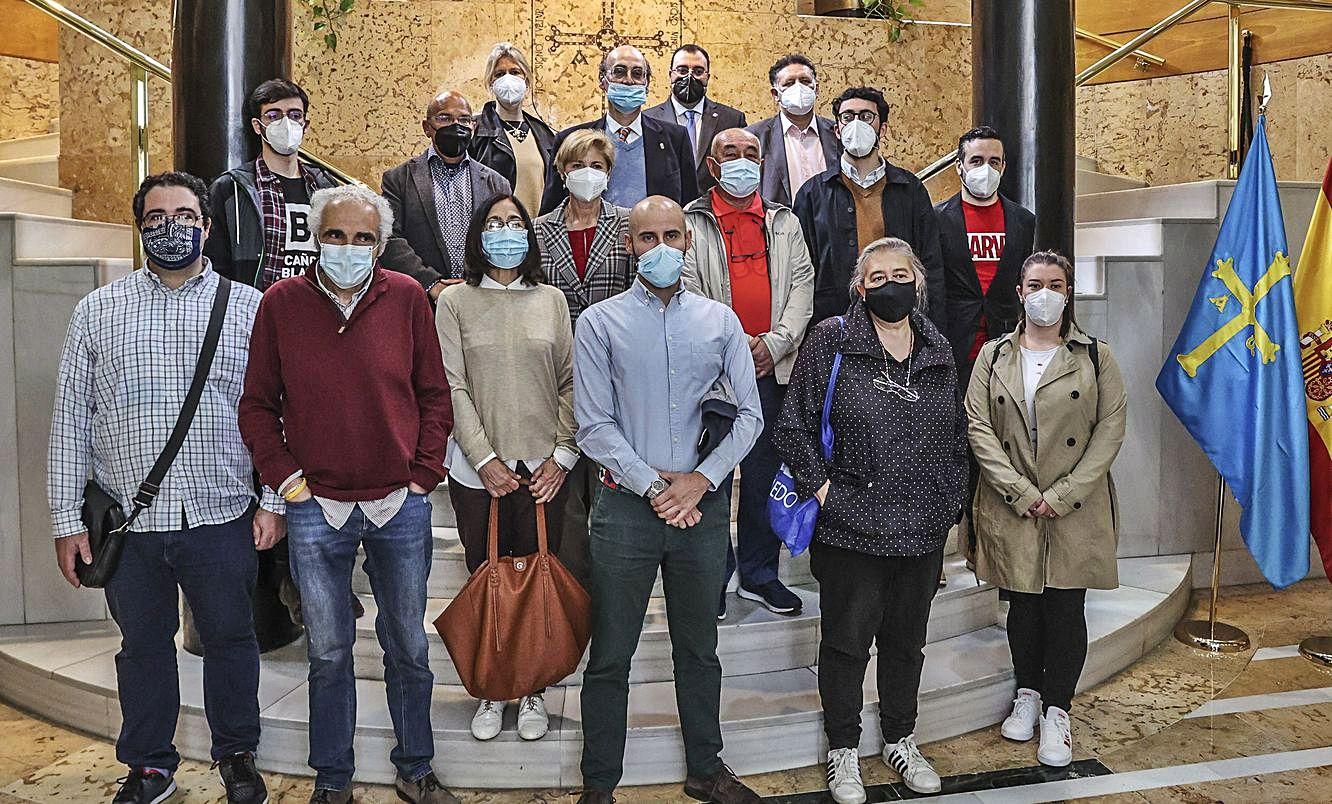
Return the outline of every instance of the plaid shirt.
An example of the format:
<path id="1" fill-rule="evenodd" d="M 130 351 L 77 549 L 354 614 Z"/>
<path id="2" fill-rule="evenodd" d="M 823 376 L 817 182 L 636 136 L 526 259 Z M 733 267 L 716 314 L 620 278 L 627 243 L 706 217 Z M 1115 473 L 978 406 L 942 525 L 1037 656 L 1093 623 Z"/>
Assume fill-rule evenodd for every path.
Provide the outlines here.
<path id="1" fill-rule="evenodd" d="M 260 201 L 260 210 L 264 234 L 263 250 L 260 255 L 257 288 L 262 291 L 283 277 L 281 261 L 283 248 L 286 241 L 286 210 L 280 177 L 269 169 L 261 156 L 255 160 L 256 186 Z M 305 164 L 298 162 L 301 175 L 305 182 L 308 193 L 313 194 L 317 187 L 315 175 Z"/>
<path id="2" fill-rule="evenodd" d="M 190 387 L 219 279 L 206 262 L 204 271 L 173 292 L 145 267 L 91 293 L 78 304 L 71 319 L 59 369 L 48 458 L 48 493 L 55 537 L 69 536 L 85 530 L 80 517 L 84 485 L 90 475 L 129 512 L 131 499 L 165 445 Z M 234 282 L 222 334 L 195 418 L 180 451 L 166 475 L 155 502 L 132 524 L 133 531 L 166 531 L 227 522 L 242 516 L 254 501 L 251 458 L 242 442 L 237 423 L 237 410 L 247 363 L 250 334 L 261 293 Z M 263 507 L 283 513 L 282 500 L 265 488 Z"/>

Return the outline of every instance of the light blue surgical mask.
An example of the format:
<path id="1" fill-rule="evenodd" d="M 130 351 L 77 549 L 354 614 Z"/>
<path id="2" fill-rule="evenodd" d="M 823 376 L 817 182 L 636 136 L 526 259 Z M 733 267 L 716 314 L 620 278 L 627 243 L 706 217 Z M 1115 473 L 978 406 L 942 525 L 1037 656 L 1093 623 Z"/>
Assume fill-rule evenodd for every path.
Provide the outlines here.
<path id="1" fill-rule="evenodd" d="M 632 85 L 610 82 L 607 86 L 607 96 L 610 103 L 620 112 L 627 113 L 634 111 L 642 107 L 647 99 L 647 86 L 636 84 Z"/>
<path id="2" fill-rule="evenodd" d="M 757 190 L 760 182 L 760 164 L 747 158 L 729 160 L 720 164 L 720 176 L 718 180 L 719 185 L 730 195 L 737 198 L 746 198 Z"/>
<path id="3" fill-rule="evenodd" d="M 506 227 L 492 231 L 483 231 L 481 235 L 482 250 L 489 261 L 495 268 L 506 269 L 517 268 L 526 258 L 529 248 L 528 233 L 526 229 L 517 230 Z"/>
<path id="4" fill-rule="evenodd" d="M 343 290 L 350 290 L 361 286 L 373 270 L 375 259 L 374 247 L 365 245 L 320 243 L 319 268 L 330 281 Z"/>
<path id="5" fill-rule="evenodd" d="M 667 288 L 679 281 L 684 267 L 684 252 L 665 243 L 661 243 L 638 257 L 637 273 L 651 285 L 657 288 Z"/>

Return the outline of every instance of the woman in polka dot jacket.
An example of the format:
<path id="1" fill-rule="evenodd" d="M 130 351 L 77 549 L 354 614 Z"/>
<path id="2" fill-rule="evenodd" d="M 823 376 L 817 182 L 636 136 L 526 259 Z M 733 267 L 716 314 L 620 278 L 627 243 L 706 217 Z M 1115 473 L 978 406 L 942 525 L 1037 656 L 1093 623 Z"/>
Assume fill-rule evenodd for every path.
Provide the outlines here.
<path id="1" fill-rule="evenodd" d="M 850 285 L 851 302 L 845 316 L 819 322 L 802 347 L 774 435 L 774 445 L 795 478 L 800 497 L 818 496 L 822 504 L 811 548 L 811 568 L 820 585 L 822 628 L 819 656 L 819 684 L 829 748 L 830 789 L 838 802 L 864 802 L 856 756 L 861 731 L 862 687 L 872 642 L 878 642 L 877 680 L 885 762 L 916 792 L 937 792 L 940 779 L 920 753 L 914 739 L 918 692 L 929 613 L 941 569 L 946 535 L 959 517 L 967 486 L 966 431 L 950 345 L 925 315 L 925 270 L 907 242 L 886 237 L 868 245 L 857 261 Z M 820 438 L 822 410 L 834 356 L 842 353 L 830 416 L 834 435 L 833 460 L 824 461 Z"/>

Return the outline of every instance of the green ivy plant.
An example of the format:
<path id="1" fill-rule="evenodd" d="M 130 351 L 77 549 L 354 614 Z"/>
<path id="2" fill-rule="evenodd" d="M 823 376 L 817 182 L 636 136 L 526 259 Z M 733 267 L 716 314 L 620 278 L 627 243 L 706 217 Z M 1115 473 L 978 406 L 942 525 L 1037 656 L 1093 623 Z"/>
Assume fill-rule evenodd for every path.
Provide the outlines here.
<path id="1" fill-rule="evenodd" d="M 890 23 L 889 41 L 895 43 L 900 41 L 905 27 L 914 21 L 914 10 L 923 7 L 925 0 L 903 0 L 899 2 L 895 0 L 858 0 L 862 14 L 867 18 L 881 19 Z"/>
<path id="2" fill-rule="evenodd" d="M 313 29 L 317 32 L 323 31 L 323 40 L 326 47 L 332 51 L 336 51 L 339 38 L 337 28 L 338 22 L 354 10 L 355 0 L 297 0 L 309 9 L 313 19 Z"/>

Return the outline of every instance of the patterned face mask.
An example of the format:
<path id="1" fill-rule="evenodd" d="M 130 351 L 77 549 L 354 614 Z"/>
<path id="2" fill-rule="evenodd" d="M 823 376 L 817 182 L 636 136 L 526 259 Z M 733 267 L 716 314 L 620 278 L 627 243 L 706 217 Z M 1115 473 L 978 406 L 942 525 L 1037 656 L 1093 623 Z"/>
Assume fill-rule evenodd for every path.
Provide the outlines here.
<path id="1" fill-rule="evenodd" d="M 154 265 L 167 270 L 181 270 L 193 264 L 200 258 L 202 250 L 202 228 L 179 223 L 172 219 L 168 219 L 156 227 L 141 230 L 141 242 L 145 254 Z"/>

